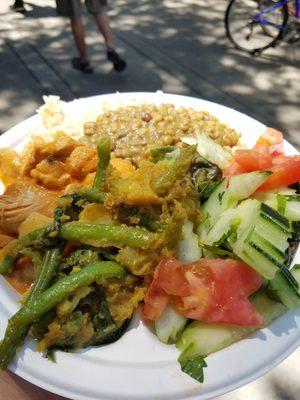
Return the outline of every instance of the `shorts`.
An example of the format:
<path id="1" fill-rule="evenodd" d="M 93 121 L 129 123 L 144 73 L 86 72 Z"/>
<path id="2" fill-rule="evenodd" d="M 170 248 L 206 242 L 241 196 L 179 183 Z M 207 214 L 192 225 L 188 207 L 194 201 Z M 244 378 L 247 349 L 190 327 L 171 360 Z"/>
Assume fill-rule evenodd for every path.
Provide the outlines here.
<path id="1" fill-rule="evenodd" d="M 59 15 L 71 17 L 80 17 L 82 14 L 82 9 L 81 0 L 56 0 L 57 12 Z M 87 9 L 90 14 L 96 15 L 100 13 L 105 10 L 106 10 L 107 6 L 107 0 L 85 0 L 85 4 Z"/>

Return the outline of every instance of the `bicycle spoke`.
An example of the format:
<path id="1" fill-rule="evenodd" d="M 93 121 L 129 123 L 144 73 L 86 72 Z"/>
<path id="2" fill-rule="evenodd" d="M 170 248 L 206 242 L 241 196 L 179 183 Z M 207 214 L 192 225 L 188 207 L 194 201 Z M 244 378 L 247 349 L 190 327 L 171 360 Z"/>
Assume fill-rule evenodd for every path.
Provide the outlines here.
<path id="1" fill-rule="evenodd" d="M 226 24 L 227 34 L 230 40 L 238 47 L 249 52 L 264 49 L 271 46 L 281 34 L 286 23 L 285 7 L 282 4 L 273 0 L 232 0 L 226 14 Z"/>

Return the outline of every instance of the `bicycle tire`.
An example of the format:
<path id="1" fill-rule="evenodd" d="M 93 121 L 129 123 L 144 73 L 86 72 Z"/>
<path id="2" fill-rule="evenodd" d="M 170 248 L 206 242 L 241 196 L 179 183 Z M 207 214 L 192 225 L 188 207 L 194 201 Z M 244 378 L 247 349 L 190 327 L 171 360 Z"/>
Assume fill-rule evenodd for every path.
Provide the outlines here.
<path id="1" fill-rule="evenodd" d="M 265 27 L 261 24 L 262 31 L 269 40 L 266 40 L 266 44 L 260 46 L 246 47 L 240 43 L 234 36 L 230 25 L 231 17 L 232 13 L 239 5 L 243 0 L 231 0 L 226 10 L 225 17 L 225 23 L 226 35 L 230 42 L 238 49 L 246 52 L 252 54 L 258 54 L 270 47 L 274 47 L 277 42 L 281 40 L 284 34 L 285 29 L 287 25 L 289 15 L 287 5 L 282 6 L 281 9 L 277 8 L 275 9 L 278 14 L 281 14 L 282 18 L 282 30 L 278 30 L 278 34 L 271 35 L 267 34 Z M 256 1 L 259 8 L 262 1 Z M 245 28 L 247 25 L 248 21 L 245 21 Z"/>

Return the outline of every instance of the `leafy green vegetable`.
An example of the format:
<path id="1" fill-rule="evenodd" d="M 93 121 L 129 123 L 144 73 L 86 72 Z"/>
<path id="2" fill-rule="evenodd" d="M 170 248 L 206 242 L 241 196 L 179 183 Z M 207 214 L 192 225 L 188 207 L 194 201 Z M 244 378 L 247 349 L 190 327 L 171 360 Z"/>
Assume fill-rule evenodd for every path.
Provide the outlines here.
<path id="1" fill-rule="evenodd" d="M 168 163 L 166 170 L 158 177 L 153 180 L 151 185 L 154 191 L 161 196 L 165 194 L 173 185 L 176 180 L 180 178 L 189 170 L 190 166 L 195 154 L 196 150 L 196 146 L 187 146 L 189 147 L 182 148 L 178 147 L 178 154 L 176 150 L 176 156 L 172 159 L 172 163 Z"/>
<path id="2" fill-rule="evenodd" d="M 221 182 L 223 180 L 219 180 L 215 181 L 210 181 L 198 182 L 197 191 L 198 189 L 199 199 L 202 204 L 203 203 L 207 200 L 216 188 Z"/>
<path id="3" fill-rule="evenodd" d="M 114 262 L 95 262 L 90 264 L 78 272 L 72 274 L 61 279 L 49 288 L 41 293 L 36 293 L 35 297 L 31 296 L 29 301 L 15 314 L 10 319 L 6 329 L 4 338 L 0 343 L 0 368 L 5 370 L 16 354 L 17 348 L 24 339 L 31 325 L 45 315 L 62 300 L 68 297 L 79 288 L 92 283 L 99 279 L 116 277 L 120 278 L 126 276 L 126 270 L 118 264 Z M 54 265 L 58 260 L 58 255 L 55 248 L 51 256 L 51 261 Z M 45 267 L 49 256 L 45 255 Z M 41 284 L 38 288 L 41 289 Z"/>
<path id="4" fill-rule="evenodd" d="M 207 367 L 205 360 L 202 356 L 197 356 L 193 358 L 188 360 L 178 360 L 180 364 L 181 368 L 181 370 L 199 382 L 202 383 L 204 382 L 204 373 L 203 368 Z"/>
<path id="5" fill-rule="evenodd" d="M 160 147 L 152 148 L 150 151 L 150 158 L 152 162 L 156 163 L 166 158 L 166 155 L 175 151 L 179 148 L 176 146 L 164 146 Z"/>
<path id="6" fill-rule="evenodd" d="M 63 268 L 67 267 L 71 267 L 78 266 L 82 267 L 91 263 L 98 260 L 99 256 L 97 250 L 87 249 L 78 249 L 73 251 L 69 257 L 65 260 L 63 264 L 62 263 Z"/>
<path id="7" fill-rule="evenodd" d="M 203 246 L 205 250 L 207 250 L 216 258 L 225 258 L 238 259 L 238 258 L 234 253 L 229 250 L 225 249 L 215 246 L 208 245 L 204 244 Z"/>

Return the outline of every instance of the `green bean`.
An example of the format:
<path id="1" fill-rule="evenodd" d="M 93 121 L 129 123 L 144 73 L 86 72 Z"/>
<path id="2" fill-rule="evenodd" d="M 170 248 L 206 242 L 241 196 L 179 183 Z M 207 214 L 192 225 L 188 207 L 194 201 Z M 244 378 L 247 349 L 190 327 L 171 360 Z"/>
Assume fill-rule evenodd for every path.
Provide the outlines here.
<path id="1" fill-rule="evenodd" d="M 61 248 L 55 248 L 57 249 L 48 250 L 46 251 L 42 264 L 39 269 L 39 274 L 30 291 L 28 296 L 25 300 L 25 305 L 29 306 L 34 302 L 35 298 L 45 291 L 51 284 L 54 275 L 61 261 Z M 14 354 L 17 348 L 25 339 L 28 332 L 29 326 L 20 326 L 15 341 L 11 343 L 11 346 L 9 354 Z M 1 365 L 1 359 L 0 361 L 0 367 Z"/>
<path id="2" fill-rule="evenodd" d="M 33 231 L 23 237 L 24 238 L 14 240 L 10 242 L 2 249 L 2 253 L 4 256 L 0 264 L 0 274 L 5 274 L 10 273 L 12 269 L 15 262 L 18 258 L 19 254 L 24 247 L 29 246 L 33 242 L 37 240 L 41 240 L 47 230 L 45 228 L 41 228 Z"/>
<path id="3" fill-rule="evenodd" d="M 41 317 L 47 313 L 61 301 L 71 295 L 74 291 L 83 286 L 89 285 L 93 282 L 101 278 L 105 278 L 122 277 L 126 275 L 126 270 L 121 266 L 114 262 L 102 262 L 98 261 L 89 265 L 78 272 L 69 275 L 61 279 L 51 287 L 22 307 L 9 321 L 6 329 L 5 336 L 0 345 L 0 368 L 5 369 L 14 357 L 18 346 L 23 337 L 24 331 L 28 331 L 32 323 L 38 321 Z"/>
<path id="4" fill-rule="evenodd" d="M 26 300 L 26 304 L 28 304 L 37 296 L 43 292 L 49 287 L 61 261 L 61 255 L 62 251 L 60 247 L 49 250 L 47 250 L 44 256 L 42 264 L 39 269 L 37 277 L 32 287 Z"/>
<path id="5" fill-rule="evenodd" d="M 131 247 L 144 248 L 150 248 L 154 246 L 159 237 L 159 235 L 140 228 L 121 226 L 117 226 L 102 224 L 92 224 L 77 222 L 70 222 L 63 225 L 60 232 L 61 237 L 66 240 L 77 240 L 83 243 L 90 240 L 97 240 L 103 245 L 108 245 L 115 246 L 126 245 Z"/>
<path id="6" fill-rule="evenodd" d="M 17 259 L 17 257 L 7 255 L 6 254 L 0 264 L 0 274 L 7 274 L 11 272 L 13 268 L 14 264 Z"/>
<path id="7" fill-rule="evenodd" d="M 93 202 L 102 203 L 104 202 L 105 192 L 104 193 L 105 187 L 105 181 L 107 169 L 110 159 L 110 138 L 107 136 L 103 136 L 97 146 L 98 156 L 98 162 L 97 169 L 92 188 L 86 188 L 81 190 L 79 193 L 87 199 Z"/>
<path id="8" fill-rule="evenodd" d="M 39 274 L 39 272 L 43 262 L 43 258 L 42 258 L 40 253 L 37 249 L 36 251 L 32 246 L 30 247 L 26 247 L 24 248 L 20 251 L 21 255 L 26 256 L 30 258 L 34 266 L 35 276 L 37 277 Z"/>
<path id="9" fill-rule="evenodd" d="M 172 187 L 175 181 L 184 175 L 188 170 L 190 166 L 197 149 L 197 145 L 195 145 L 184 148 L 180 148 L 179 155 L 172 159 L 172 163 L 169 163 L 164 173 L 163 173 L 151 183 L 151 185 L 154 191 L 161 195 L 167 190 Z"/>
<path id="10" fill-rule="evenodd" d="M 91 188 L 84 188 L 79 191 L 80 195 L 91 202 L 103 204 L 105 197 L 105 193 L 101 192 L 98 191 Z"/>
<path id="11" fill-rule="evenodd" d="M 105 137 L 102 137 L 98 144 L 97 148 L 98 154 L 98 162 L 97 171 L 94 180 L 93 184 L 92 189 L 102 192 L 104 191 L 105 187 L 105 183 L 106 171 L 109 164 L 110 158 L 110 138 L 107 136 L 103 136 Z"/>

